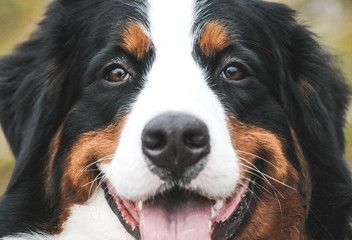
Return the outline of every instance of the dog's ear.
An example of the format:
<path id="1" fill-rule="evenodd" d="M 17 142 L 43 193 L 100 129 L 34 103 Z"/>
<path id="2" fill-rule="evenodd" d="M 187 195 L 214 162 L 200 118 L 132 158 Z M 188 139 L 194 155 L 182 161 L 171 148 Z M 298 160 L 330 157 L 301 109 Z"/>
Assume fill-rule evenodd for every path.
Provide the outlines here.
<path id="1" fill-rule="evenodd" d="M 292 45 L 288 47 L 289 52 L 287 53 L 290 57 L 288 62 L 282 62 L 281 65 L 286 67 L 281 74 L 281 100 L 288 116 L 298 135 L 303 139 L 307 139 L 317 147 L 318 152 L 325 151 L 337 158 L 343 159 L 343 155 L 345 142 L 343 130 L 345 122 L 345 114 L 348 104 L 349 87 L 346 82 L 340 70 L 336 67 L 335 60 L 332 56 L 326 53 L 313 38 L 310 32 L 300 26 L 296 26 L 292 35 Z"/>
<path id="2" fill-rule="evenodd" d="M 64 41 L 62 32 L 58 30 L 62 24 L 57 16 L 54 21 L 49 22 L 49 19 L 45 19 L 40 23 L 38 31 L 31 36 L 30 40 L 22 44 L 10 55 L 5 57 L 0 60 L 0 119 L 2 127 L 16 160 L 16 166 L 9 187 L 10 188 L 16 184 L 20 180 L 25 182 L 25 178 L 31 177 L 33 171 L 40 171 L 51 139 L 71 107 L 73 100 L 79 94 L 71 92 L 78 88 L 73 87 L 74 82 L 68 81 L 67 76 L 69 73 L 64 71 L 60 62 L 66 59 L 64 46 L 59 45 L 56 41 L 56 39 Z M 61 13 L 55 12 L 56 16 Z M 61 7 L 61 11 L 65 10 Z"/>
<path id="3" fill-rule="evenodd" d="M 348 105 L 349 88 L 341 72 L 336 66 L 334 57 L 324 51 L 315 39 L 314 35 L 304 26 L 297 24 L 294 18 L 294 12 L 282 6 L 277 9 L 277 14 L 271 14 L 273 26 L 277 26 L 270 34 L 271 39 L 274 39 L 273 47 L 276 57 L 276 73 L 279 83 L 275 85 L 274 91 L 282 106 L 303 150 L 310 168 L 312 183 L 311 203 L 309 217 L 306 224 L 312 229 L 316 229 L 313 239 L 325 239 L 330 238 L 328 232 L 340 233 L 342 235 L 337 239 L 345 239 L 345 235 L 350 231 L 349 220 L 349 214 L 352 204 L 352 188 L 350 175 L 343 158 L 345 141 L 343 130 L 345 122 L 345 112 Z"/>
<path id="4" fill-rule="evenodd" d="M 282 71 L 281 94 L 281 100 L 291 125 L 295 131 L 306 157 L 309 161 L 312 184 L 311 207 L 307 224 L 317 229 L 314 239 L 323 239 L 330 238 L 328 232 L 340 233 L 339 239 L 345 239 L 351 230 L 349 223 L 352 207 L 352 187 L 350 173 L 344 160 L 345 140 L 344 134 L 345 114 L 348 104 L 349 88 L 340 70 L 336 67 L 334 57 L 326 53 L 313 38 L 310 32 L 303 27 L 295 26 L 292 35 L 292 45 L 288 47 L 289 62 L 281 64 L 287 66 L 286 71 Z"/>
<path id="5" fill-rule="evenodd" d="M 301 139 L 310 139 L 311 143 L 315 143 L 325 148 L 316 149 L 324 152 L 329 151 L 336 158 L 343 158 L 344 147 L 345 143 L 343 130 L 345 122 L 345 114 L 348 104 L 349 87 L 346 82 L 341 72 L 336 66 L 336 59 L 332 56 L 324 51 L 306 28 L 296 25 L 293 29 L 292 36 L 292 45 L 287 47 L 289 51 L 287 54 L 291 56 L 289 62 L 284 63 L 287 67 L 287 72 L 282 71 L 283 75 L 282 92 L 290 92 L 290 96 L 282 94 L 281 98 L 286 111 L 292 124 L 294 125 L 298 135 L 302 135 Z"/>

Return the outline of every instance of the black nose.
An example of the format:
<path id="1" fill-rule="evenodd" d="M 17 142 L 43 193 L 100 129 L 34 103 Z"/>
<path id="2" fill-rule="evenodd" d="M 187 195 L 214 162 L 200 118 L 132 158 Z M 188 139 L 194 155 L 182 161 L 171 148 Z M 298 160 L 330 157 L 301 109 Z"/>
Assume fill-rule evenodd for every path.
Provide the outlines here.
<path id="1" fill-rule="evenodd" d="M 169 169 L 178 175 L 185 167 L 187 167 L 194 165 L 210 152 L 210 144 L 208 128 L 204 122 L 190 115 L 175 113 L 166 113 L 156 117 L 149 122 L 145 127 L 142 134 L 142 146 L 144 154 L 158 167 Z"/>

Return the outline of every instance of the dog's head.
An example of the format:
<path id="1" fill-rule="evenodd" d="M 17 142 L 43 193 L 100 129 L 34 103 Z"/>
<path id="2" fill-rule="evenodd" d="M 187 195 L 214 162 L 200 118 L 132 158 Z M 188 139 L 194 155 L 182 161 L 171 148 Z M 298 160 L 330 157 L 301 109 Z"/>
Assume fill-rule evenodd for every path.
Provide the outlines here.
<path id="1" fill-rule="evenodd" d="M 58 233 L 72 213 L 71 207 L 85 204 L 94 195 L 104 195 L 109 208 L 133 237 L 145 239 L 192 239 L 301 239 L 308 237 L 323 239 L 332 236 L 340 240 L 349 230 L 347 209 L 351 202 L 351 182 L 343 160 L 344 139 L 342 130 L 344 121 L 343 115 L 347 102 L 347 88 L 339 71 L 334 68 L 332 60 L 318 45 L 308 30 L 294 21 L 294 12 L 284 5 L 253 0 L 241 1 L 138 1 L 58 0 L 51 5 L 37 32 L 12 55 L 4 58 L 0 64 L 0 120 L 17 161 L 15 170 L 1 209 L 3 216 L 12 216 L 8 219 L 0 217 L 2 234 L 38 229 L 43 232 Z"/>

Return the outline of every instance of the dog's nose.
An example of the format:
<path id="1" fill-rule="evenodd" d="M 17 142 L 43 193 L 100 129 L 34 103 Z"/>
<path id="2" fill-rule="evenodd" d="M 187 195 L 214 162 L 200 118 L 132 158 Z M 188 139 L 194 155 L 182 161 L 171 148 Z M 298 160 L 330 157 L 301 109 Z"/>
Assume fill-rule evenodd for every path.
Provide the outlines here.
<path id="1" fill-rule="evenodd" d="M 210 142 L 209 131 L 205 123 L 196 117 L 189 115 L 177 113 L 166 113 L 156 117 L 149 122 L 145 127 L 142 134 L 142 146 L 144 154 L 158 167 L 169 169 L 178 175 L 184 168 L 194 165 L 198 162 L 210 152 Z"/>

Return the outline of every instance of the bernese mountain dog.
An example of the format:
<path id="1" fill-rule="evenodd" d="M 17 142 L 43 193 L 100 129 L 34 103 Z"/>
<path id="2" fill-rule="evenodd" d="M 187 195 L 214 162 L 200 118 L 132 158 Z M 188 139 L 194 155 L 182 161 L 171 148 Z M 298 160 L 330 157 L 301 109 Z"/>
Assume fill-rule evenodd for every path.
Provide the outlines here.
<path id="1" fill-rule="evenodd" d="M 352 239 L 351 225 L 352 185 L 349 171 L 343 158 L 344 146 L 343 126 L 349 91 L 344 78 L 334 63 L 334 59 L 321 48 L 310 31 L 295 21 L 295 12 L 285 5 L 256 0 L 55 0 L 49 7 L 36 32 L 10 55 L 0 60 L 0 120 L 16 160 L 16 165 L 6 192 L 0 200 L 0 238 L 7 240 L 21 239 L 82 240 L 92 239 L 115 240 L 265 240 Z"/>

